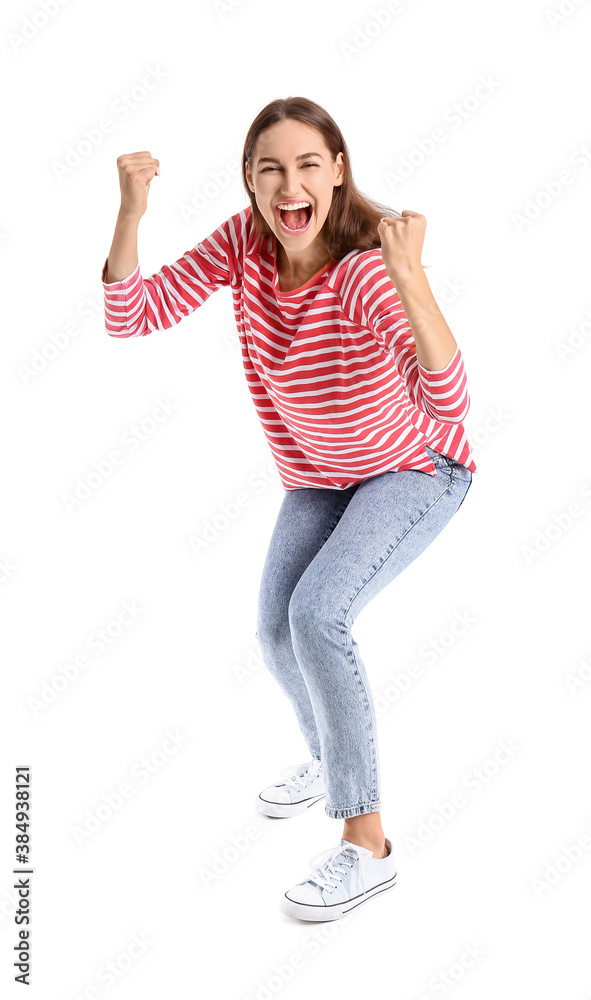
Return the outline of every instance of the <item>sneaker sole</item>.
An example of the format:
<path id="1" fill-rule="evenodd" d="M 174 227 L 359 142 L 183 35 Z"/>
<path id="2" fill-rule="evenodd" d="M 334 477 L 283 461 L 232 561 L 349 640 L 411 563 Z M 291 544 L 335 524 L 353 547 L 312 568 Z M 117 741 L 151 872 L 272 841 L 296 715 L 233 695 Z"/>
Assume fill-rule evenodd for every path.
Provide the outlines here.
<path id="1" fill-rule="evenodd" d="M 256 802 L 256 807 L 258 811 L 268 816 L 276 818 L 288 818 L 305 811 L 317 802 L 325 798 L 325 793 L 293 803 L 279 803 L 262 799 L 260 794 Z"/>
<path id="2" fill-rule="evenodd" d="M 396 886 L 397 872 L 386 882 L 378 885 L 366 893 L 350 900 L 338 904 L 326 905 L 303 904 L 290 900 L 285 894 L 281 899 L 279 907 L 282 912 L 289 916 L 309 921 L 329 921 L 338 919 L 370 899 Z"/>

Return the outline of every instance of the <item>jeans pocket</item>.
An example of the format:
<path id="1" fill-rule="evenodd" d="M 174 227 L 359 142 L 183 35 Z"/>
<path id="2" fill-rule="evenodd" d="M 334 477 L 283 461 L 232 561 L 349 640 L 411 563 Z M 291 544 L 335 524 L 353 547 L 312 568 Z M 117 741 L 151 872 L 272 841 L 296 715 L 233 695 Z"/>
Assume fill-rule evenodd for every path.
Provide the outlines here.
<path id="1" fill-rule="evenodd" d="M 454 478 L 466 483 L 470 485 L 472 481 L 472 472 L 463 464 L 452 459 L 448 459 L 451 464 L 452 474 Z"/>
<path id="2" fill-rule="evenodd" d="M 441 471 L 463 481 L 471 482 L 472 476 L 471 472 L 466 466 L 452 458 L 436 451 L 428 446 L 426 448 L 438 472 Z"/>
<path id="3" fill-rule="evenodd" d="M 434 465 L 438 473 L 443 472 L 444 474 L 451 475 L 453 467 L 453 460 L 451 460 L 441 453 L 437 452 L 429 446 L 426 446 L 426 450 Z"/>

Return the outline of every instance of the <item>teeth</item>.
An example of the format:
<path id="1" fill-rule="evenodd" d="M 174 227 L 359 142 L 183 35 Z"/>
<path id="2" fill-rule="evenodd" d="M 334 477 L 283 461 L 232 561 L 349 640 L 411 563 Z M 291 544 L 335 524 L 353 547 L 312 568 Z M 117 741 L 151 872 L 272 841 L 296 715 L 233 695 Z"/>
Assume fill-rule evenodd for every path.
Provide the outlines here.
<path id="1" fill-rule="evenodd" d="M 301 203 L 282 204 L 278 204 L 277 207 L 278 209 L 293 210 L 306 207 L 310 207 L 310 203 L 306 202 L 299 202 Z"/>

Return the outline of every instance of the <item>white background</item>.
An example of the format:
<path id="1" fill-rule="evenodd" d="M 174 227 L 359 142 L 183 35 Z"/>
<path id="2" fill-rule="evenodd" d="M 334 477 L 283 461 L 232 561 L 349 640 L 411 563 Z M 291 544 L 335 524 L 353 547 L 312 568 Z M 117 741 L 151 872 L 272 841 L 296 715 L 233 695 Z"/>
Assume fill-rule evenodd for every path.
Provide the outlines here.
<path id="1" fill-rule="evenodd" d="M 230 1000 L 356 992 L 382 997 L 591 997 L 588 957 L 591 824 L 589 789 L 591 677 L 587 571 L 591 513 L 588 389 L 591 370 L 589 42 L 591 3 L 543 2 L 409 0 L 399 5 L 236 0 L 228 5 L 74 0 L 46 9 L 30 0 L 4 5 L 2 19 L 3 130 L 0 268 L 3 284 L 1 601 L 3 666 L 0 894 L 0 979 L 4 995 L 23 995 L 14 981 L 14 767 L 28 763 L 32 771 L 32 996 L 49 1000 L 206 995 Z M 144 277 L 175 260 L 248 203 L 238 167 L 248 126 L 266 103 L 292 94 L 323 104 L 346 135 L 357 185 L 370 197 L 428 218 L 423 257 L 429 282 L 464 356 L 472 403 L 466 426 L 478 469 L 465 505 L 429 549 L 360 614 L 354 632 L 378 698 L 384 829 L 395 847 L 398 887 L 334 924 L 309 924 L 280 914 L 278 898 L 308 873 L 310 858 L 339 841 L 343 823 L 325 817 L 323 804 L 284 824 L 257 814 L 254 798 L 286 765 L 308 757 L 291 706 L 261 662 L 254 632 L 259 578 L 283 491 L 244 379 L 229 289 L 223 289 L 177 328 L 119 342 L 105 333 L 101 276 L 120 204 L 116 158 L 146 148 L 162 162 L 139 231 L 139 260 Z M 63 499 L 118 447 L 126 459 L 70 511 Z M 151 414 L 160 397 L 177 407 L 133 453 L 121 437 Z M 113 109 L 153 69 L 164 76 L 123 119 Z M 71 151 L 108 116 L 115 126 L 76 161 Z M 219 531 L 199 553 L 189 543 L 215 521 Z M 116 626 L 125 602 L 141 610 L 131 625 Z M 438 809 L 461 795 L 464 802 L 444 822 Z M 242 492 L 249 503 L 224 522 L 223 514 Z M 414 662 L 423 668 L 403 692 L 400 678 Z M 169 731 L 182 737 L 174 753 L 161 752 Z M 442 655 L 427 661 L 423 644 L 439 641 Z M 153 774 L 142 782 L 137 769 L 154 754 Z M 460 614 L 471 621 L 458 636 L 449 631 Z M 97 652 L 96 632 L 109 629 L 109 645 Z M 66 668 L 85 652 L 88 664 L 78 671 Z M 107 817 L 79 836 L 96 811 Z M 493 762 L 502 740 L 514 750 Z M 405 180 L 392 181 L 411 157 Z M 445 140 L 427 145 L 436 128 Z M 468 780 L 481 767 L 485 782 Z"/>

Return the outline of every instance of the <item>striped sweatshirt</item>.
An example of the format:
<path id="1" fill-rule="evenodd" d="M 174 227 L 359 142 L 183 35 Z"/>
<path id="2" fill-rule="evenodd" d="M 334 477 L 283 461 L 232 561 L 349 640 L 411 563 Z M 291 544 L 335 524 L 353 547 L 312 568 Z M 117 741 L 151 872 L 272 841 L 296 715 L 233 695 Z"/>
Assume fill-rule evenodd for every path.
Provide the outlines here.
<path id="1" fill-rule="evenodd" d="M 418 362 L 412 331 L 382 257 L 381 248 L 351 251 L 339 260 L 332 260 L 298 289 L 283 292 L 279 289 L 276 236 L 257 234 L 252 226 L 252 210 L 250 205 L 229 218 L 175 262 L 147 278 L 141 276 L 139 263 L 131 274 L 118 282 L 106 283 L 108 257 L 102 271 L 106 332 L 114 338 L 140 337 L 157 330 L 168 329 L 196 310 L 218 288 L 230 286 L 247 384 L 285 491 L 306 487 L 343 489 L 385 472 L 412 469 L 434 476 L 438 474 L 425 445 L 477 471 L 462 422 L 470 406 L 466 374 L 459 346 L 443 370 L 429 371 Z"/>

